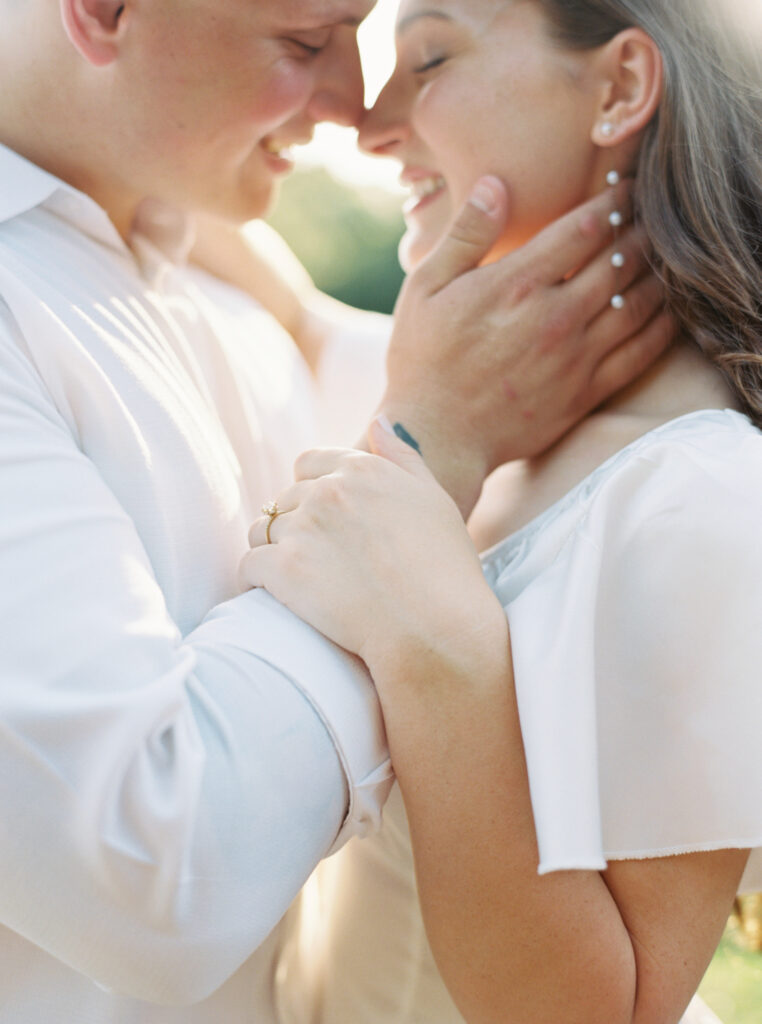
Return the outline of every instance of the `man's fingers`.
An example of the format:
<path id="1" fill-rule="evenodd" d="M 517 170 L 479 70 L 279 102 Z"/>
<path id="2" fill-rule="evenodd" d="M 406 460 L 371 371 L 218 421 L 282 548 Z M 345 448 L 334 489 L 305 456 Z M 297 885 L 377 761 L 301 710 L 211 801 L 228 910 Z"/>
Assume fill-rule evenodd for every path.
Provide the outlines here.
<path id="1" fill-rule="evenodd" d="M 588 320 L 592 323 L 598 315 L 611 308 L 611 300 L 616 293 L 627 297 L 625 307 L 617 311 L 621 314 L 629 301 L 628 289 L 643 276 L 650 266 L 647 255 L 648 239 L 642 228 L 634 227 L 625 232 L 616 243 L 612 243 L 569 281 L 562 286 L 589 312 Z M 629 333 L 645 321 L 640 320 Z"/>
<path id="2" fill-rule="evenodd" d="M 477 182 L 468 200 L 458 214 L 449 231 L 434 251 L 421 265 L 413 275 L 427 294 L 435 294 L 459 276 L 478 266 L 498 239 L 505 225 L 508 207 L 508 199 L 505 187 L 500 180 L 492 176 L 485 176 Z"/>
<path id="3" fill-rule="evenodd" d="M 613 308 L 609 303 L 601 314 L 590 324 L 585 341 L 585 350 L 596 358 L 602 360 L 626 340 L 638 333 L 657 315 L 664 303 L 664 287 L 653 274 L 647 274 L 624 291 L 625 305 L 620 309 Z"/>
<path id="4" fill-rule="evenodd" d="M 613 241 L 613 227 L 609 219 L 613 211 L 620 213 L 625 223 L 632 217 L 632 182 L 624 180 L 546 227 L 520 250 L 523 275 L 537 279 L 538 283 L 548 285 L 561 283 L 590 261 Z M 515 254 L 511 254 L 500 261 L 510 268 Z"/>
<path id="5" fill-rule="evenodd" d="M 651 320 L 642 330 L 609 353 L 601 362 L 594 373 L 589 394 L 590 398 L 590 408 L 594 408 L 640 376 L 667 348 L 673 339 L 676 331 L 676 322 L 670 313 L 663 311 Z"/>

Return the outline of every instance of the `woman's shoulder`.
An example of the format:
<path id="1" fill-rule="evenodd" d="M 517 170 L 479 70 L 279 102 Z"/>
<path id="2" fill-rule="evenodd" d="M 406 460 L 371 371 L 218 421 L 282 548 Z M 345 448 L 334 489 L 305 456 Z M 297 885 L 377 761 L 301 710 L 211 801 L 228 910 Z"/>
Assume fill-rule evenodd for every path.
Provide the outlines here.
<path id="1" fill-rule="evenodd" d="M 637 511 L 627 519 L 681 510 L 695 520 L 707 515 L 712 507 L 724 507 L 735 502 L 758 505 L 762 513 L 762 432 L 743 414 L 731 409 L 710 409 L 688 414 L 660 425 L 632 442 L 601 465 L 580 486 L 576 497 L 579 516 L 589 515 L 593 510 L 604 511 L 609 502 L 619 504 L 629 497 Z"/>
<path id="2" fill-rule="evenodd" d="M 719 535 L 740 518 L 755 523 L 753 509 L 762 517 L 762 432 L 744 415 L 732 409 L 708 409 L 686 414 L 650 429 L 609 457 L 526 524 L 483 553 L 484 566 L 492 570 L 516 563 L 518 553 L 538 555 L 542 561 L 552 556 L 580 530 L 592 539 L 598 535 L 597 542 L 610 544 L 635 532 L 649 531 L 658 520 L 661 528 L 698 530 L 703 522 Z"/>
<path id="3" fill-rule="evenodd" d="M 685 414 L 660 424 L 637 438 L 605 462 L 599 469 L 611 472 L 649 453 L 657 455 L 662 462 L 674 457 L 679 460 L 690 458 L 698 469 L 705 460 L 712 461 L 719 453 L 726 459 L 729 471 L 734 472 L 749 457 L 762 458 L 762 431 L 743 413 L 731 408 L 707 408 Z M 747 446 L 741 457 L 739 448 L 742 444 Z"/>
<path id="4" fill-rule="evenodd" d="M 759 771 L 760 666 L 762 648 L 762 434 L 737 412 L 709 411 L 685 416 L 656 428 L 613 456 L 523 534 L 492 582 L 510 621 L 515 678 L 543 870 L 596 865 L 611 861 L 731 848 L 762 848 L 762 775 Z M 759 859 L 755 856 L 744 884 L 759 880 Z"/>

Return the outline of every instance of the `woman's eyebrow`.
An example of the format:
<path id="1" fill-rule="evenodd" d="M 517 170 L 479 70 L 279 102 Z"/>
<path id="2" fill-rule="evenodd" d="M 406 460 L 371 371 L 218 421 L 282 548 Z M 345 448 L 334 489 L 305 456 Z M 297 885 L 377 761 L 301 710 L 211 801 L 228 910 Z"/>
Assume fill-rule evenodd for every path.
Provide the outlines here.
<path id="1" fill-rule="evenodd" d="M 437 9 L 426 9 L 412 13 L 398 22 L 396 29 L 396 34 L 400 35 L 404 32 L 415 22 L 423 18 L 432 18 L 449 22 L 453 20 L 451 16 Z"/>

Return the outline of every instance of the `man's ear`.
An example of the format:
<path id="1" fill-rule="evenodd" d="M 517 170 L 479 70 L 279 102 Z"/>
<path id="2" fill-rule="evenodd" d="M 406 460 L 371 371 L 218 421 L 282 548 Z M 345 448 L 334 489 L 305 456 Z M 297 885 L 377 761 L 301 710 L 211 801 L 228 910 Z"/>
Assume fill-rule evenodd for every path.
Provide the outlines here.
<path id="1" fill-rule="evenodd" d="M 592 130 L 592 140 L 597 146 L 614 147 L 638 135 L 650 122 L 658 109 L 662 97 L 664 76 L 663 60 L 659 48 L 648 34 L 637 28 L 630 28 L 621 32 L 605 45 L 598 56 L 601 79 L 601 97 L 596 122 Z"/>
<path id="2" fill-rule="evenodd" d="M 59 0 L 63 25 L 70 40 L 83 57 L 93 65 L 99 67 L 106 66 L 115 59 L 124 30 L 126 4 L 121 0 Z"/>

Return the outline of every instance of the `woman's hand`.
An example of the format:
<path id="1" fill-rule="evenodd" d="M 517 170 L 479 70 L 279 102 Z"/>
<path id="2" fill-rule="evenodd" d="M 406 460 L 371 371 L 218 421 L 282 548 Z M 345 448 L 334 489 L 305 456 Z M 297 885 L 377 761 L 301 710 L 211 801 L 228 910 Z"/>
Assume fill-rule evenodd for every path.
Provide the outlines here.
<path id="1" fill-rule="evenodd" d="M 385 678 L 392 666 L 413 659 L 418 650 L 434 650 L 463 662 L 498 621 L 505 631 L 503 611 L 484 580 L 478 556 L 455 503 L 438 484 L 417 453 L 375 421 L 370 436 L 375 454 L 338 450 L 315 450 L 302 455 L 296 465 L 296 483 L 277 498 L 280 513 L 270 526 L 271 545 L 266 540 L 267 516 L 256 521 L 250 532 L 251 549 L 241 564 L 242 581 L 251 586 L 260 586 L 337 643 L 363 658 L 378 682 Z"/>

